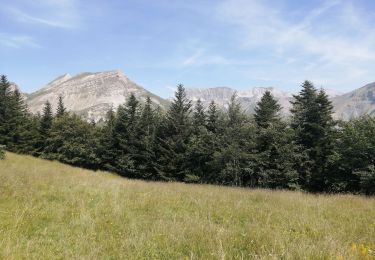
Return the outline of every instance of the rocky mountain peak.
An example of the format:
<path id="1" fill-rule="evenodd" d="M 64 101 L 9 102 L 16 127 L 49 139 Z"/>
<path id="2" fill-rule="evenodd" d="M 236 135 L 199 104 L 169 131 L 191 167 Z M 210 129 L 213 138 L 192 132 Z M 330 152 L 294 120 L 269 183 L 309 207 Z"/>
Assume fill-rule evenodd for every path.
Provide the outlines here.
<path id="1" fill-rule="evenodd" d="M 163 106 L 168 102 L 149 92 L 129 79 L 125 74 L 118 70 L 111 70 L 113 71 L 97 72 L 93 73 L 89 72 L 81 73 L 74 76 L 67 74 L 58 77 L 39 90 L 31 94 L 27 101 L 31 111 L 35 113 L 42 111 L 44 105 L 47 100 L 52 104 L 53 108 L 56 108 L 59 96 L 62 96 L 67 109 L 81 115 L 89 120 L 93 120 L 98 121 L 104 118 L 107 111 L 111 108 L 116 109 L 119 105 L 124 104 L 127 98 L 132 92 L 141 102 L 145 100 L 147 96 L 150 96 L 154 104 Z"/>

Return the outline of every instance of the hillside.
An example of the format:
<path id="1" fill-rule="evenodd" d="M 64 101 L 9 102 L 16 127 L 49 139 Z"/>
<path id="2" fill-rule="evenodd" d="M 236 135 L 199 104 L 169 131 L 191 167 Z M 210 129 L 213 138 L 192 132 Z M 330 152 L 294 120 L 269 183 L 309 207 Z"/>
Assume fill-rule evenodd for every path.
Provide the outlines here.
<path id="1" fill-rule="evenodd" d="M 235 258 L 242 259 L 252 258 L 263 259 L 301 259 L 305 258 L 366 259 L 374 256 L 375 232 L 375 199 L 349 195 L 326 196 L 309 195 L 297 192 L 256 190 L 200 185 L 188 185 L 177 183 L 150 183 L 124 179 L 105 172 L 94 172 L 30 157 L 8 153 L 6 159 L 0 162 L 0 259 L 68 259 L 72 258 L 87 259 L 231 259 Z"/>

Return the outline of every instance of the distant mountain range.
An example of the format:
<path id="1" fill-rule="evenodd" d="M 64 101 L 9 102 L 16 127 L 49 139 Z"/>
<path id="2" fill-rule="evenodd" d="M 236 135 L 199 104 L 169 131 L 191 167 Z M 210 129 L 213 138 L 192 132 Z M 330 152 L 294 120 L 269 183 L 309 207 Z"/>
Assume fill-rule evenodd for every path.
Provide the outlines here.
<path id="1" fill-rule="evenodd" d="M 132 93 L 143 103 L 148 95 L 155 104 L 165 109 L 169 106 L 170 100 L 164 99 L 148 91 L 128 78 L 120 71 L 105 71 L 107 72 L 87 73 L 83 73 L 73 76 L 66 74 L 60 76 L 49 83 L 36 92 L 29 94 L 23 94 L 31 112 L 35 113 L 41 112 L 44 104 L 48 100 L 55 109 L 60 95 L 64 98 L 64 102 L 68 110 L 80 115 L 89 120 L 93 120 L 98 121 L 105 117 L 106 112 L 111 108 L 116 109 L 119 105 L 123 104 L 128 96 Z M 330 90 L 325 91 L 331 98 L 335 108 L 335 117 L 346 120 L 365 114 L 375 115 L 375 82 L 350 92 L 343 94 Z M 261 98 L 265 91 L 268 90 L 278 99 L 283 108 L 282 112 L 285 116 L 289 115 L 290 103 L 292 99 L 292 94 L 272 87 L 266 88 L 259 87 L 244 91 L 238 91 L 237 95 L 243 107 L 248 113 L 252 113 L 256 104 Z M 236 92 L 236 91 L 228 87 L 217 87 L 213 88 L 187 88 L 187 95 L 194 103 L 200 98 L 206 107 L 213 100 L 221 108 L 226 109 L 231 96 Z M 12 88 L 17 88 L 16 84 L 12 83 Z"/>
<path id="2" fill-rule="evenodd" d="M 243 91 L 237 91 L 233 89 L 226 87 L 218 87 L 214 88 L 195 88 L 187 89 L 187 94 L 188 98 L 195 102 L 200 98 L 202 102 L 206 107 L 213 99 L 218 106 L 223 108 L 227 108 L 229 102 L 232 95 L 236 93 L 237 97 L 245 111 L 249 113 L 253 113 L 256 105 L 260 100 L 266 91 L 270 91 L 272 94 L 279 102 L 282 107 L 282 115 L 286 116 L 290 115 L 290 111 L 291 106 L 290 102 L 293 98 L 292 93 L 282 91 L 273 87 L 258 87 Z M 330 96 L 331 100 L 336 100 L 334 99 L 342 94 L 333 90 L 326 90 L 326 93 Z"/>

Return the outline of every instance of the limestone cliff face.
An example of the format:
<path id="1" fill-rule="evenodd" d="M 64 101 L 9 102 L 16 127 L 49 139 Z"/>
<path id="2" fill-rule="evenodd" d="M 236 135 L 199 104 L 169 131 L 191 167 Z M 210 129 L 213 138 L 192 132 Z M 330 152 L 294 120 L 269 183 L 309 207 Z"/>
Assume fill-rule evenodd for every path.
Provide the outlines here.
<path id="1" fill-rule="evenodd" d="M 237 97 L 245 111 L 249 113 L 252 113 L 256 104 L 267 90 L 271 92 L 275 98 L 279 101 L 283 108 L 282 113 L 286 115 L 289 114 L 290 103 L 289 102 L 293 96 L 287 92 L 281 91 L 272 87 L 265 88 L 259 87 L 248 90 L 242 91 L 237 91 L 237 92 L 233 89 L 226 87 L 218 87 L 216 88 L 209 88 L 205 89 L 201 88 L 187 88 L 187 94 L 188 98 L 195 102 L 200 99 L 205 106 L 208 106 L 212 99 L 220 108 L 227 108 L 230 101 L 231 96 L 235 93 L 237 93 Z"/>
<path id="2" fill-rule="evenodd" d="M 98 121 L 104 118 L 106 113 L 111 107 L 115 109 L 120 105 L 125 103 L 127 97 L 132 93 L 141 101 L 145 100 L 149 95 L 154 104 L 164 107 L 169 103 L 167 101 L 149 92 L 129 79 L 120 71 L 106 71 L 108 72 L 88 73 L 82 73 L 72 77 L 71 75 L 65 74 L 57 78 L 39 90 L 29 95 L 27 102 L 31 112 L 36 113 L 42 111 L 44 105 L 47 100 L 51 103 L 54 109 L 57 107 L 58 97 L 61 95 L 68 110 L 78 114 L 89 120 L 93 120 Z"/>
<path id="3" fill-rule="evenodd" d="M 375 116 L 375 82 L 345 94 L 338 96 L 333 99 L 333 103 L 335 108 L 335 116 L 342 119 L 347 120 L 366 114 L 370 115 Z"/>
<path id="4" fill-rule="evenodd" d="M 277 99 L 282 107 L 281 115 L 286 116 L 290 115 L 290 110 L 291 106 L 290 102 L 293 98 L 292 93 L 282 91 L 273 87 L 258 87 L 242 91 L 236 91 L 228 87 L 218 87 L 214 88 L 187 88 L 187 94 L 188 98 L 195 102 L 200 99 L 206 108 L 212 100 L 221 108 L 227 108 L 231 97 L 234 93 L 237 93 L 237 97 L 245 111 L 252 114 L 256 105 L 267 90 L 271 92 L 273 96 Z M 353 100 L 349 100 L 350 93 L 343 95 L 339 92 L 327 89 L 326 92 L 333 102 L 335 106 L 335 117 L 338 118 L 347 120 L 353 117 L 361 116 L 360 115 L 372 112 L 375 108 L 374 102 L 372 105 L 372 111 L 369 105 L 370 101 L 366 101 L 363 95 L 372 96 L 368 89 L 365 91 L 361 91 L 363 97 L 358 97 Z"/>

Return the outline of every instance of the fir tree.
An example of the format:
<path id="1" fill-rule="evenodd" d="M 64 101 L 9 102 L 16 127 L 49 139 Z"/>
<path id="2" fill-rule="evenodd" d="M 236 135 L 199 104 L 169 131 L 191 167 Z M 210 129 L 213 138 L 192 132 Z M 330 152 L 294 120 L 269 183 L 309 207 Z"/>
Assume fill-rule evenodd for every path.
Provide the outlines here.
<path id="1" fill-rule="evenodd" d="M 116 114 L 111 107 L 106 114 L 106 119 L 102 128 L 100 132 L 99 143 L 97 150 L 97 156 L 100 160 L 100 164 L 105 170 L 114 171 L 116 172 L 115 164 L 117 153 L 115 142 L 115 134 Z"/>
<path id="2" fill-rule="evenodd" d="M 262 97 L 255 108 L 255 113 L 254 115 L 255 121 L 258 126 L 258 127 L 267 128 L 269 125 L 280 121 L 279 113 L 281 109 L 281 107 L 278 102 L 273 96 L 270 91 L 267 90 Z"/>
<path id="3" fill-rule="evenodd" d="M 195 131 L 199 131 L 197 130 L 201 127 L 205 127 L 206 125 L 206 116 L 203 105 L 200 99 L 198 99 L 197 103 L 196 103 L 193 115 L 193 124 Z"/>
<path id="4" fill-rule="evenodd" d="M 332 118 L 333 108 L 331 103 L 323 90 L 318 92 L 311 82 L 307 81 L 302 85 L 302 89 L 299 95 L 294 95 L 294 101 L 292 101 L 292 107 L 291 111 L 293 115 L 291 127 L 295 130 L 297 143 L 300 144 L 308 155 L 309 160 L 303 166 L 301 179 L 306 187 L 313 191 L 322 191 L 326 189 L 330 178 L 329 175 L 328 166 L 330 155 L 332 154 L 331 139 L 334 123 Z"/>
<path id="5" fill-rule="evenodd" d="M 228 127 L 237 127 L 241 125 L 244 121 L 245 117 L 241 106 L 237 98 L 237 94 L 236 93 L 232 95 L 230 101 L 228 105 Z"/>
<path id="6" fill-rule="evenodd" d="M 63 101 L 63 97 L 60 95 L 58 99 L 58 103 L 56 112 L 56 116 L 57 118 L 62 116 L 66 113 L 66 109 Z"/>
<path id="7" fill-rule="evenodd" d="M 62 162 L 81 167 L 96 169 L 98 161 L 95 152 L 96 143 L 95 132 L 96 129 L 86 122 L 77 117 L 79 116 L 66 114 L 53 121 L 53 123 L 49 131 L 48 135 L 42 155 L 42 157 L 47 159 L 58 160 Z"/>
<path id="8" fill-rule="evenodd" d="M 117 149 L 118 155 L 116 158 L 116 168 L 119 173 L 125 176 L 130 177 L 137 177 L 137 168 L 139 163 L 139 159 L 140 139 L 138 128 L 139 120 L 139 102 L 136 98 L 134 94 L 132 93 L 127 100 L 125 106 L 121 106 L 118 108 L 115 126 L 114 131 L 115 145 L 115 149 Z"/>
<path id="9" fill-rule="evenodd" d="M 163 124 L 158 130 L 158 152 L 160 156 L 158 160 L 157 170 L 160 178 L 164 180 L 176 180 L 183 181 L 186 175 L 185 158 L 191 133 L 191 122 L 190 118 L 191 108 L 191 101 L 187 99 L 185 89 L 182 85 L 178 85 L 174 100 L 170 106 L 165 119 L 162 123 Z"/>
<path id="10" fill-rule="evenodd" d="M 53 121 L 52 107 L 49 101 L 46 101 L 46 102 L 43 109 L 42 116 L 41 114 L 38 130 L 38 139 L 35 146 L 36 146 L 35 153 L 37 155 L 41 155 L 42 152 L 45 147 L 46 141 L 49 137 L 50 131 L 52 127 Z"/>
<path id="11" fill-rule="evenodd" d="M 44 106 L 40 124 L 40 132 L 42 136 L 42 138 L 44 138 L 48 137 L 49 131 L 51 129 L 53 121 L 53 118 L 52 107 L 49 101 L 47 101 Z"/>
<path id="12" fill-rule="evenodd" d="M 208 130 L 214 133 L 216 133 L 219 129 L 219 113 L 216 105 L 214 101 L 211 101 L 208 110 L 207 126 Z"/>
<path id="13" fill-rule="evenodd" d="M 155 151 L 156 141 L 155 136 L 158 119 L 152 106 L 152 102 L 150 97 L 147 97 L 145 105 L 143 108 L 139 123 L 140 138 L 139 161 L 138 170 L 139 172 L 138 177 L 145 179 L 157 179 L 157 174 L 155 170 L 155 164 L 156 156 Z"/>
<path id="14" fill-rule="evenodd" d="M 9 122 L 10 122 L 11 118 L 11 104 L 12 94 L 10 88 L 10 84 L 7 79 L 6 75 L 2 75 L 0 81 L 0 145 L 7 145 L 10 143 L 11 139 L 10 134 L 12 130 L 12 129 Z"/>

